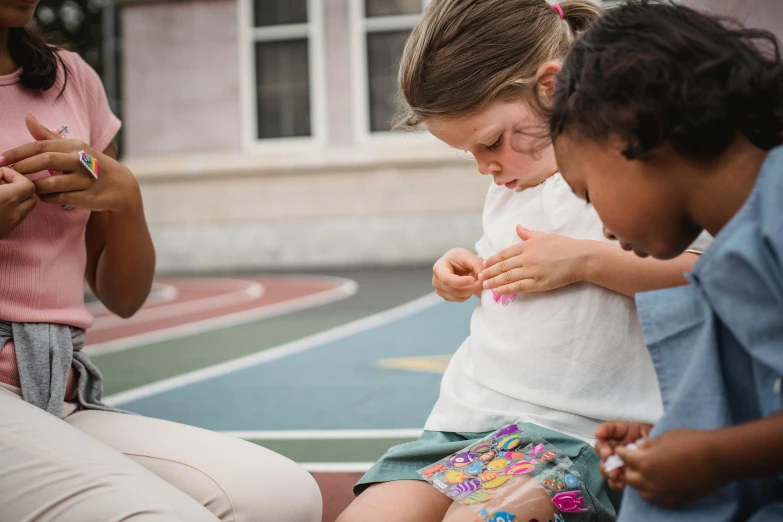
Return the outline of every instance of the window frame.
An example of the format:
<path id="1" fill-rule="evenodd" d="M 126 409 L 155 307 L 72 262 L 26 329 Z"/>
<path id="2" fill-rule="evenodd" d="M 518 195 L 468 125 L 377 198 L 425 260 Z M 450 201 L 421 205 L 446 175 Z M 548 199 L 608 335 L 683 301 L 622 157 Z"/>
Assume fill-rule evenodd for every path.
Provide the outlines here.
<path id="1" fill-rule="evenodd" d="M 370 129 L 369 86 L 367 55 L 367 33 L 376 32 L 412 29 L 420 18 L 422 14 L 388 16 L 367 18 L 365 11 L 365 0 L 349 0 L 351 36 L 352 92 L 354 101 L 353 106 L 353 123 L 355 139 L 358 143 L 375 142 L 388 142 L 392 144 L 399 143 L 408 133 L 404 132 L 380 131 L 375 132 Z M 621 0 L 591 0 L 602 8 L 607 8 Z M 429 132 L 423 130 L 416 133 L 419 137 L 435 139 Z M 431 0 L 421 0 L 423 11 Z M 548 0 L 550 4 L 555 2 Z"/>
<path id="2" fill-rule="evenodd" d="M 421 13 L 415 14 L 367 17 L 365 10 L 365 0 L 349 0 L 349 25 L 351 29 L 351 36 L 350 40 L 351 52 L 353 113 L 354 140 L 358 143 L 365 143 L 370 142 L 395 144 L 410 137 L 408 132 L 378 131 L 371 131 L 370 106 L 368 54 L 367 35 L 374 32 L 412 30 L 421 17 Z M 415 133 L 419 137 L 428 137 L 435 140 L 427 131 L 423 130 Z M 430 0 L 420 0 L 423 12 Z"/>
<path id="3" fill-rule="evenodd" d="M 237 4 L 239 52 L 241 142 L 243 150 L 253 152 L 277 152 L 322 146 L 326 143 L 326 89 L 325 74 L 323 4 L 324 0 L 307 0 L 308 22 L 299 24 L 284 24 L 256 28 L 253 14 L 254 0 L 239 0 Z M 257 78 L 255 48 L 256 43 L 296 40 L 308 39 L 309 85 L 311 136 L 300 137 L 258 138 Z"/>

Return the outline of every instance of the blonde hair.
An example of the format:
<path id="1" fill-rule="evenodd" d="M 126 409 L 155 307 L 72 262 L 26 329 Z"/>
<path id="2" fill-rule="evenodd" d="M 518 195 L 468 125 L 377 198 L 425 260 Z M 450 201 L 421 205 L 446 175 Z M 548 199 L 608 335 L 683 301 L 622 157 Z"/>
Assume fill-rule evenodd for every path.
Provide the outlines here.
<path id="1" fill-rule="evenodd" d="M 546 62 L 563 58 L 576 38 L 601 16 L 601 9 L 589 0 L 563 0 L 559 5 L 565 16 L 562 20 L 558 11 L 545 0 L 433 0 L 414 29 L 404 49 L 399 70 L 399 88 L 406 107 L 398 117 L 395 127 L 401 129 L 417 128 L 427 118 L 458 118 L 474 114 L 495 102 L 522 99 L 529 94 L 538 68 Z"/>

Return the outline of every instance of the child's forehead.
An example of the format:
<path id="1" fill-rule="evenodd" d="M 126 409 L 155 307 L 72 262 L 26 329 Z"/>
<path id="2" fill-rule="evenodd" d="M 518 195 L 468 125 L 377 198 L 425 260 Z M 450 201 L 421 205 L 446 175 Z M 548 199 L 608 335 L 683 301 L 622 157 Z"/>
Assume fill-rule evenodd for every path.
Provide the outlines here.
<path id="1" fill-rule="evenodd" d="M 425 121 L 425 125 L 429 131 L 453 147 L 460 149 L 466 149 L 479 144 L 486 144 L 487 140 L 496 140 L 498 133 L 503 131 L 510 125 L 517 123 L 524 124 L 529 116 L 518 103 L 495 103 L 486 108 L 469 115 L 451 118 L 433 118 Z"/>
<path id="2" fill-rule="evenodd" d="M 425 122 L 425 125 L 432 134 L 452 147 L 461 150 L 467 150 L 490 139 L 494 140 L 498 131 L 503 127 L 500 122 L 489 120 L 484 121 L 475 119 L 471 117 L 451 119 L 446 120 L 442 119 Z"/>

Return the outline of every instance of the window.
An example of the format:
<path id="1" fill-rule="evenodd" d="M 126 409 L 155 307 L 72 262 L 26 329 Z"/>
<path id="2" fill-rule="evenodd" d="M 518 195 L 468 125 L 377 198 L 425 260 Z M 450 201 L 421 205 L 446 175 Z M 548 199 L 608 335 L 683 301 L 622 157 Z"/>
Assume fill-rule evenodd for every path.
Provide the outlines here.
<path id="1" fill-rule="evenodd" d="M 412 29 L 420 18 L 426 0 L 354 0 L 355 51 L 356 87 L 358 91 L 356 124 L 361 134 L 366 135 L 389 132 L 394 118 L 399 108 L 397 77 L 400 59 L 406 42 Z"/>
<path id="2" fill-rule="evenodd" d="M 321 43 L 314 41 L 321 35 L 318 20 L 321 0 L 244 0 L 240 20 L 245 36 L 242 40 L 245 74 L 243 85 L 246 91 L 245 98 L 246 137 L 251 141 L 313 138 L 317 133 L 316 89 L 318 65 L 318 50 Z"/>

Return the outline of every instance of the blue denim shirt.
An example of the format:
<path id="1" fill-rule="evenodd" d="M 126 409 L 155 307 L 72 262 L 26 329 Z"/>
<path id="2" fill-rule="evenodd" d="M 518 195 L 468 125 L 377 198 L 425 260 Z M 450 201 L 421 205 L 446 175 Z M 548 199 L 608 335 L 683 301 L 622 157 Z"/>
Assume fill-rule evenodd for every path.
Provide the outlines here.
<path id="1" fill-rule="evenodd" d="M 638 311 L 647 344 L 657 372 L 664 403 L 664 414 L 651 436 L 675 429 L 717 429 L 772 415 L 782 411 L 781 378 L 783 374 L 783 146 L 770 152 L 748 199 L 740 210 L 720 232 L 695 266 L 688 286 L 640 294 L 637 298 Z M 626 489 L 619 519 L 623 522 L 654 521 L 696 521 L 783 520 L 783 475 L 729 484 L 710 496 L 675 510 L 664 509 L 647 503 L 631 488 Z M 744 446 L 722 459 L 765 459 L 751 446 Z"/>

